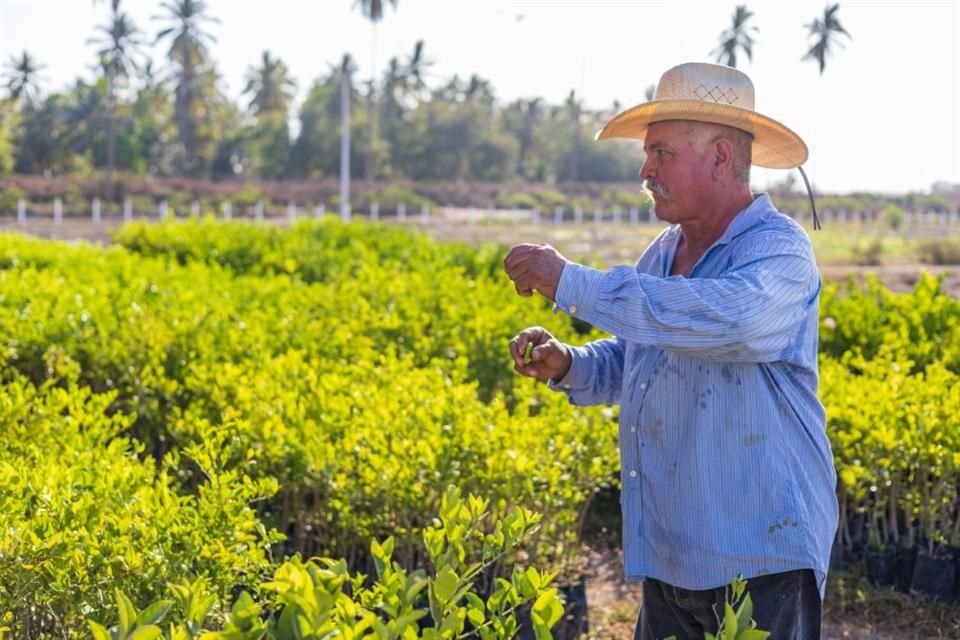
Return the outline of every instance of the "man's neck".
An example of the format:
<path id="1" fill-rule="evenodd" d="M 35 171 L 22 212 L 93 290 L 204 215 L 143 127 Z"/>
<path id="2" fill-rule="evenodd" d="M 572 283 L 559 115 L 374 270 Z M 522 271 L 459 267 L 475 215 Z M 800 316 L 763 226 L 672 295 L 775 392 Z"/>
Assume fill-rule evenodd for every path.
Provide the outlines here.
<path id="1" fill-rule="evenodd" d="M 721 237 L 735 217 L 753 202 L 754 197 L 751 191 L 747 190 L 734 198 L 728 199 L 715 208 L 713 215 L 697 221 L 688 223 L 681 223 L 681 242 L 686 251 L 701 255 L 715 242 Z"/>
<path id="2" fill-rule="evenodd" d="M 681 223 L 681 236 L 674 259 L 674 263 L 671 270 L 672 275 L 683 275 L 689 277 L 695 265 L 708 249 L 721 237 L 735 217 L 752 203 L 754 196 L 748 190 L 740 197 L 729 200 L 715 209 L 715 213 L 706 219 L 688 223 Z"/>

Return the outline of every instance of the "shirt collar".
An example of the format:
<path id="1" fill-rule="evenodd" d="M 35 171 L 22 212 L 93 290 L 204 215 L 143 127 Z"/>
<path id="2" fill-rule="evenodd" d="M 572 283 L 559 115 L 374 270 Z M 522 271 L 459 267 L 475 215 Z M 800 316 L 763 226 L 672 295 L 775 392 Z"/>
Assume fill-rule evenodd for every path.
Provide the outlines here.
<path id="1" fill-rule="evenodd" d="M 704 255 L 708 253 L 713 247 L 728 244 L 737 237 L 769 219 L 776 211 L 768 193 L 756 194 L 751 203 L 737 214 L 720 237 L 715 241 Z M 664 277 L 668 276 L 680 237 L 681 229 L 679 223 L 670 226 L 663 237 L 666 242 L 661 242 L 659 247 L 660 253 L 660 262 Z"/>
<path id="2" fill-rule="evenodd" d="M 737 214 L 714 245 L 729 244 L 733 239 L 765 221 L 776 212 L 768 193 L 761 193 L 756 195 L 748 206 Z"/>

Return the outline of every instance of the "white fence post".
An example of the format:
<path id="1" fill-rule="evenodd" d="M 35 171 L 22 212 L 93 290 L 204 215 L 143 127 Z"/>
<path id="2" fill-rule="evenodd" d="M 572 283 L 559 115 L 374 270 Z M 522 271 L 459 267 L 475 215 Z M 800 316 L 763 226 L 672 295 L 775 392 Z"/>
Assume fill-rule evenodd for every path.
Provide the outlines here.
<path id="1" fill-rule="evenodd" d="M 612 222 L 617 225 L 621 223 L 621 211 L 619 207 L 615 207 L 613 211 L 613 217 Z"/>
<path id="2" fill-rule="evenodd" d="M 578 225 L 582 224 L 583 220 L 583 213 L 581 208 L 578 205 L 574 210 L 574 222 Z"/>
<path id="3" fill-rule="evenodd" d="M 167 216 L 167 208 L 168 210 L 167 200 L 163 199 L 158 205 L 158 217 L 161 222 L 166 220 Z"/>
<path id="4" fill-rule="evenodd" d="M 602 223 L 603 219 L 603 210 L 600 206 L 594 210 L 594 216 L 593 220 L 594 224 L 598 224 Z"/>
<path id="5" fill-rule="evenodd" d="M 421 208 L 420 217 L 423 223 L 429 222 L 430 218 L 430 211 L 427 205 L 423 204 Z"/>
<path id="6" fill-rule="evenodd" d="M 264 207 L 263 202 L 258 200 L 254 206 L 254 217 L 256 221 L 262 221 L 264 217 Z"/>
<path id="7" fill-rule="evenodd" d="M 406 217 L 406 206 L 404 202 L 400 202 L 397 207 L 396 216 L 398 221 L 405 221 Z"/>
<path id="8" fill-rule="evenodd" d="M 25 200 L 21 198 L 22 199 L 18 199 L 17 206 L 17 222 L 20 224 L 24 224 L 26 221 L 26 205 Z"/>
<path id="9" fill-rule="evenodd" d="M 229 201 L 225 201 L 222 206 L 222 211 L 224 220 L 232 220 L 232 203 Z"/>
<path id="10" fill-rule="evenodd" d="M 123 203 L 123 211 L 122 216 L 124 222 L 128 222 L 132 220 L 133 216 L 132 202 L 130 198 L 126 198 Z"/>
<path id="11" fill-rule="evenodd" d="M 318 220 L 323 217 L 325 213 L 325 203 L 318 203 L 315 208 L 315 216 Z"/>
<path id="12" fill-rule="evenodd" d="M 194 200 L 191 205 L 191 215 L 194 217 L 199 217 L 201 209 L 200 208 L 200 204 L 198 200 Z"/>
<path id="13" fill-rule="evenodd" d="M 296 220 L 297 216 L 297 207 L 295 203 L 291 201 L 292 202 L 288 202 L 287 209 L 287 215 L 288 221 L 292 223 Z"/>
<path id="14" fill-rule="evenodd" d="M 370 205 L 370 216 L 371 220 L 379 220 L 379 206 L 378 202 L 372 202 Z"/>
<path id="15" fill-rule="evenodd" d="M 553 221 L 556 226 L 562 223 L 563 215 L 563 207 L 556 207 L 554 213 Z"/>
<path id="16" fill-rule="evenodd" d="M 634 225 L 638 224 L 639 220 L 639 212 L 638 208 L 634 206 L 630 208 L 629 215 L 630 219 L 630 223 Z"/>
<path id="17" fill-rule="evenodd" d="M 100 224 L 101 220 L 101 210 L 100 201 L 98 198 L 94 198 L 91 203 L 91 218 L 93 224 Z"/>
<path id="18" fill-rule="evenodd" d="M 535 207 L 533 210 L 533 224 L 539 226 L 541 222 L 541 216 L 539 207 Z"/>
<path id="19" fill-rule="evenodd" d="M 345 204 L 341 202 L 341 221 L 346 222 L 350 221 L 352 217 L 352 212 L 349 203 Z"/>
<path id="20" fill-rule="evenodd" d="M 58 219 L 62 222 L 63 214 L 63 206 L 61 198 L 55 198 L 54 203 L 54 214 L 55 220 Z"/>

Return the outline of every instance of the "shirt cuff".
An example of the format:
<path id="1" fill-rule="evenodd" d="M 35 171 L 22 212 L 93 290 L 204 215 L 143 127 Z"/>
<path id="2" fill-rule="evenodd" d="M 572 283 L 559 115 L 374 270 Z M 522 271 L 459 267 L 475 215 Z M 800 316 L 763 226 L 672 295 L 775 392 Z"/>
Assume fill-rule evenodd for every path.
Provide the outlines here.
<path id="1" fill-rule="evenodd" d="M 558 306 L 571 316 L 583 318 L 589 315 L 593 310 L 605 273 L 595 269 L 574 263 L 567 263 L 562 271 L 555 298 Z"/>
<path id="2" fill-rule="evenodd" d="M 565 376 L 558 381 L 548 380 L 548 387 L 553 390 L 564 391 L 569 391 L 584 388 L 588 382 L 591 374 L 591 364 L 589 358 L 585 357 L 582 348 L 565 345 L 571 356 L 571 365 Z"/>

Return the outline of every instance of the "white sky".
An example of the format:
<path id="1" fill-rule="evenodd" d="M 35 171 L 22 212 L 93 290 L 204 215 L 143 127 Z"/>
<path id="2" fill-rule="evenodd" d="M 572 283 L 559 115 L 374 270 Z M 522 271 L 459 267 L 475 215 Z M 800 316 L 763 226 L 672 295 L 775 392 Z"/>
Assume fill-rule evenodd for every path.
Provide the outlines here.
<path id="1" fill-rule="evenodd" d="M 208 29 L 218 40 L 210 47 L 230 97 L 238 100 L 247 68 L 256 64 L 265 48 L 286 63 L 299 84 L 295 109 L 314 80 L 348 52 L 358 61 L 360 80 L 368 78 L 374 61 L 380 74 L 391 56 L 409 56 L 417 39 L 424 39 L 426 57 L 435 60 L 431 87 L 456 73 L 465 78 L 474 72 L 490 80 L 501 102 L 538 95 L 556 105 L 574 88 L 590 108 L 606 107 L 618 99 L 625 107 L 637 103 L 665 69 L 685 61 L 710 61 L 709 54 L 728 25 L 738 0 L 644 0 L 399 0 L 396 12 L 390 6 L 375 30 L 353 5 L 355 0 L 208 0 L 210 14 L 222 20 Z M 738 64 L 755 81 L 757 110 L 785 123 L 806 139 L 812 155 L 805 167 L 818 192 L 929 190 L 933 181 L 960 181 L 960 0 L 842 0 L 838 16 L 853 38 L 830 59 L 822 77 L 814 63 L 799 61 L 809 44 L 803 25 L 824 12 L 822 0 L 743 0 L 755 14 L 750 22 L 758 27 L 753 61 Z M 92 78 L 95 46 L 87 43 L 97 25 L 107 23 L 110 0 L 0 0 L 0 60 L 5 62 L 25 49 L 45 65 L 43 91 L 64 90 L 77 76 Z M 160 11 L 159 0 L 122 0 L 122 5 L 151 42 L 161 23 L 149 19 Z M 783 171 L 755 170 L 754 185 L 761 188 L 786 176 Z M 153 46 L 154 68 L 164 68 L 166 47 Z"/>

